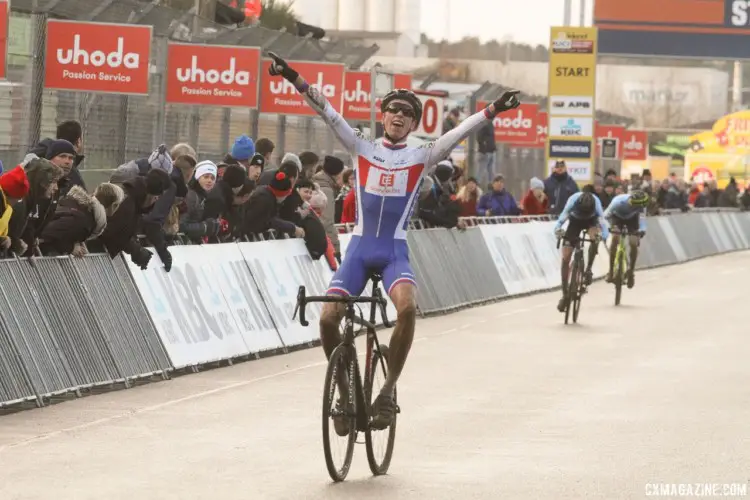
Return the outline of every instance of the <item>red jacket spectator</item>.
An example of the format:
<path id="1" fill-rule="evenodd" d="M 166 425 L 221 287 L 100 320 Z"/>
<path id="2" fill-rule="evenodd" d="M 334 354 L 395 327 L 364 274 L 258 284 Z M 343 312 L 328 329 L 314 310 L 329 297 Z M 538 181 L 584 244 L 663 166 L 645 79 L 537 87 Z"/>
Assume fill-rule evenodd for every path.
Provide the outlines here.
<path id="1" fill-rule="evenodd" d="M 346 196 L 344 199 L 343 204 L 341 219 L 341 224 L 348 223 L 355 223 L 356 211 L 355 191 L 353 188 Z"/>
<path id="2" fill-rule="evenodd" d="M 522 215 L 543 215 L 547 213 L 548 209 L 548 199 L 544 191 L 544 183 L 535 177 L 531 179 L 531 187 L 524 197 L 521 201 Z"/>
<path id="3" fill-rule="evenodd" d="M 477 205 L 482 193 L 478 186 L 477 182 L 475 178 L 469 178 L 466 185 L 461 188 L 456 196 L 456 200 L 460 207 L 460 217 L 477 217 Z"/>

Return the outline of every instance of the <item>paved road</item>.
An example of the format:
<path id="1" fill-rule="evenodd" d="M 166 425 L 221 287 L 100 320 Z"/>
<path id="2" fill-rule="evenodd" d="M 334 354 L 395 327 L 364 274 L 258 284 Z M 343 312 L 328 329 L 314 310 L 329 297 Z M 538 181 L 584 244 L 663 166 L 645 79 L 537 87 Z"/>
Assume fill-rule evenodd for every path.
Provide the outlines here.
<path id="1" fill-rule="evenodd" d="M 565 327 L 554 309 L 556 294 L 533 296 L 418 322 L 418 336 L 400 388 L 402 412 L 391 475 L 371 478 L 362 445 L 356 447 L 353 467 L 346 484 L 330 484 L 322 457 L 319 414 L 324 368 L 318 349 L 257 361 L 0 418 L 0 499 L 322 499 L 589 499 L 644 498 L 646 483 L 749 482 L 750 473 L 750 413 L 747 269 L 750 265 L 750 252 L 641 273 L 635 290 L 625 292 L 623 307 L 612 307 L 613 290 L 602 283 L 595 284 L 584 305 L 580 326 Z"/>

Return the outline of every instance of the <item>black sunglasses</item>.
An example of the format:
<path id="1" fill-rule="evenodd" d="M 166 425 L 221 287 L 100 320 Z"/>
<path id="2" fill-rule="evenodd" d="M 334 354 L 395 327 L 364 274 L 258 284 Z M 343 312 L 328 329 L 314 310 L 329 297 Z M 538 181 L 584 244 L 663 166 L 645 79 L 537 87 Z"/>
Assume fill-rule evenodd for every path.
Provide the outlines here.
<path id="1" fill-rule="evenodd" d="M 386 112 L 394 114 L 398 114 L 398 112 L 402 112 L 403 116 L 410 118 L 415 118 L 415 113 L 412 107 L 404 104 L 391 104 L 386 108 Z"/>

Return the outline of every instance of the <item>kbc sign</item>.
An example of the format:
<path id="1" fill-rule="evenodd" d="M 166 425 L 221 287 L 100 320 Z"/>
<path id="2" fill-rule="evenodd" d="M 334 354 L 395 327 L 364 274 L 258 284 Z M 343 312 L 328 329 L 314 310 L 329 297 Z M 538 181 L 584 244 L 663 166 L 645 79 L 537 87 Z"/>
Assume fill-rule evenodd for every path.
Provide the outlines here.
<path id="1" fill-rule="evenodd" d="M 149 70 L 152 26 L 80 22 L 57 20 L 47 20 L 47 38 L 45 60 L 45 87 L 75 91 L 106 92 L 126 94 L 149 94 Z"/>

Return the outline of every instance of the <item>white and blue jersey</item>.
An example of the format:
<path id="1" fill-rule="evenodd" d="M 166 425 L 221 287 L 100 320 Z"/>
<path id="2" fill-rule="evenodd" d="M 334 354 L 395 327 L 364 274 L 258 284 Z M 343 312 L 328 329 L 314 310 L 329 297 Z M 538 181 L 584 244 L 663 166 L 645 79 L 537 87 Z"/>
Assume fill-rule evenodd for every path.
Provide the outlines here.
<path id="1" fill-rule="evenodd" d="M 565 222 L 569 219 L 580 221 L 584 221 L 594 219 L 593 223 L 598 223 L 599 226 L 602 232 L 602 238 L 606 240 L 609 232 L 606 222 L 604 220 L 604 212 L 601 202 L 598 197 L 594 196 L 595 204 L 595 212 L 593 216 L 587 214 L 584 218 L 576 210 L 576 203 L 583 194 L 583 192 L 578 192 L 571 195 L 558 218 L 555 227 L 555 231 L 559 230 Z"/>
<path id="2" fill-rule="evenodd" d="M 622 194 L 614 197 L 603 216 L 608 219 L 612 217 L 615 221 L 619 220 L 625 222 L 638 221 L 638 231 L 646 232 L 646 208 L 634 206 L 629 203 L 631 194 Z M 631 222 L 633 226 L 635 225 Z"/>
<path id="3" fill-rule="evenodd" d="M 417 147 L 408 146 L 405 140 L 397 144 L 384 140 L 380 143 L 371 140 L 349 125 L 321 94 L 317 88 L 306 85 L 300 90 L 310 106 L 320 115 L 352 157 L 355 180 L 355 224 L 352 237 L 347 249 L 346 258 L 332 280 L 327 293 L 346 295 L 360 295 L 365 286 L 370 272 L 382 273 L 384 286 L 389 293 L 395 284 L 405 281 L 417 284 L 409 262 L 406 231 L 419 195 L 420 187 L 428 168 L 446 158 L 461 141 L 493 118 L 487 109 L 474 114 L 448 133 L 436 140 Z"/>

